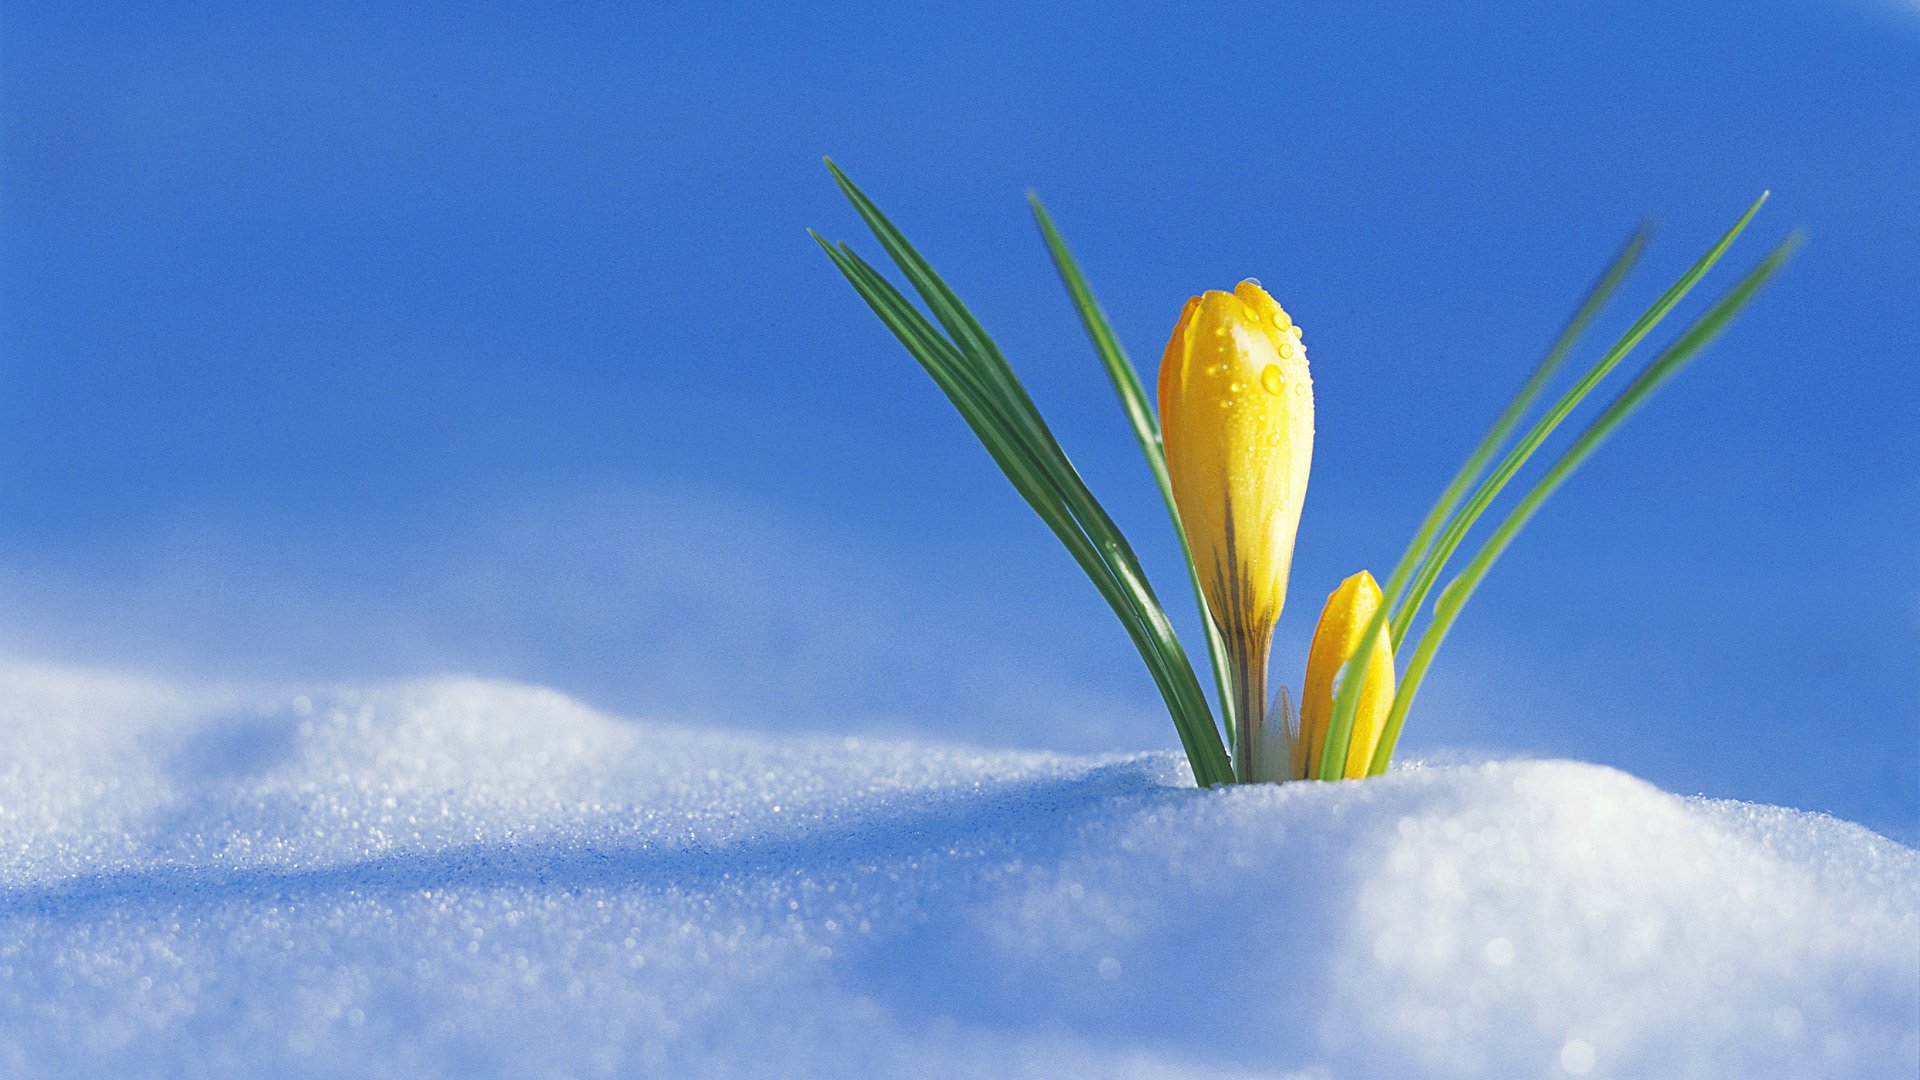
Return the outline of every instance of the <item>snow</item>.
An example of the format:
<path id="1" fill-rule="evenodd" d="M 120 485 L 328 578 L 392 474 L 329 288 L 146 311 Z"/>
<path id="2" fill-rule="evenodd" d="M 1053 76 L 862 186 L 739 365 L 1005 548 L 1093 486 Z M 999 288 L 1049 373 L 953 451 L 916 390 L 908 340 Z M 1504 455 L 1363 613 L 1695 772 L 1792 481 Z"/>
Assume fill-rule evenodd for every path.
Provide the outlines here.
<path id="1" fill-rule="evenodd" d="M 1920 853 L 1851 824 L 1793 810 L 1675 796 L 1612 769 L 1560 760 L 1410 768 L 1367 783 L 1193 791 L 1174 755 L 1061 756 L 865 740 L 752 738 L 607 716 L 546 689 L 466 678 L 250 693 L 16 664 L 0 669 L 0 1076 L 387 1076 L 1912 1077 L 1920 1066 Z"/>

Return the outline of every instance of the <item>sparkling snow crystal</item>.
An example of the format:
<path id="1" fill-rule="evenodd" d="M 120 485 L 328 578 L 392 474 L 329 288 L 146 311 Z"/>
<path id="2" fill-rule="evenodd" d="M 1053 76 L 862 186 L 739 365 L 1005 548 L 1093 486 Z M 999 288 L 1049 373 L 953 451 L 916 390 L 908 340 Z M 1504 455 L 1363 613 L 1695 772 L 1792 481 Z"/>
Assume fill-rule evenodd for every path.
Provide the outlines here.
<path id="1" fill-rule="evenodd" d="M 756 741 L 604 716 L 547 690 L 468 679 L 293 692 L 261 700 L 88 673 L 6 668 L 0 686 L 0 1076 L 704 1076 L 1913 1077 L 1920 1049 L 1920 853 L 1843 822 L 1789 810 L 1676 797 L 1609 768 L 1554 761 L 1403 770 L 1376 782 L 1193 791 L 1172 755 L 1083 758 L 841 740 Z"/>

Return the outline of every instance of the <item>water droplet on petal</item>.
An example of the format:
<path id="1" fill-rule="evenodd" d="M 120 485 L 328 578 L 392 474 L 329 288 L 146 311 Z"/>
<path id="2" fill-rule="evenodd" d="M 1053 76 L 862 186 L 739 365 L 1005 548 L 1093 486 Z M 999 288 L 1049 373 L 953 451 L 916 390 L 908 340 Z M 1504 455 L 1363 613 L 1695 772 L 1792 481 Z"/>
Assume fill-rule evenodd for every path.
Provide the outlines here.
<path id="1" fill-rule="evenodd" d="M 1278 395 L 1284 392 L 1286 385 L 1285 378 L 1278 365 L 1269 364 L 1262 370 L 1261 379 L 1263 388 L 1270 393 Z"/>
<path id="2" fill-rule="evenodd" d="M 1235 394 L 1239 393 L 1245 388 L 1240 382 L 1231 382 L 1227 387 L 1229 394 Z"/>
<path id="3" fill-rule="evenodd" d="M 1251 284 L 1257 287 L 1265 288 L 1257 277 L 1248 277 L 1241 280 L 1243 284 Z"/>

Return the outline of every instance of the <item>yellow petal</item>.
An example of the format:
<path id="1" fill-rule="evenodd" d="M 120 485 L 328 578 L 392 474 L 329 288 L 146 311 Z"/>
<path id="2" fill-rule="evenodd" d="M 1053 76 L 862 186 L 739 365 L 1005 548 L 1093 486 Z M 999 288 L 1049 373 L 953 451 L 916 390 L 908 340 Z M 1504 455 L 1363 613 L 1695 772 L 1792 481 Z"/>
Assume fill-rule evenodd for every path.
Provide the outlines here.
<path id="1" fill-rule="evenodd" d="M 1317 769 L 1332 712 L 1337 672 L 1358 649 L 1363 632 L 1382 602 L 1382 591 L 1369 573 L 1363 570 L 1347 579 L 1329 596 L 1312 639 L 1301 703 L 1302 740 L 1306 750 L 1306 773 Z M 1352 730 L 1352 736 L 1343 775 L 1348 778 L 1365 777 L 1395 694 L 1391 630 L 1383 629 L 1368 660 Z"/>
<path id="2" fill-rule="evenodd" d="M 1213 291 L 1189 300 L 1164 354 L 1159 381 L 1160 412 L 1167 465 L 1180 515 L 1205 591 L 1223 634 L 1268 633 L 1283 608 L 1295 537 L 1312 459 L 1313 395 L 1305 354 L 1290 318 L 1258 284 L 1243 281 L 1232 293 Z"/>
<path id="3" fill-rule="evenodd" d="M 1238 717 L 1234 760 L 1237 778 L 1247 782 L 1263 771 L 1267 665 L 1273 627 L 1282 610 L 1311 460 L 1313 432 L 1313 395 L 1305 354 L 1292 320 L 1259 285 L 1248 280 L 1231 292 L 1211 291 L 1188 301 L 1164 354 L 1158 384 L 1163 441 L 1171 486 L 1202 588 L 1228 650 Z"/>

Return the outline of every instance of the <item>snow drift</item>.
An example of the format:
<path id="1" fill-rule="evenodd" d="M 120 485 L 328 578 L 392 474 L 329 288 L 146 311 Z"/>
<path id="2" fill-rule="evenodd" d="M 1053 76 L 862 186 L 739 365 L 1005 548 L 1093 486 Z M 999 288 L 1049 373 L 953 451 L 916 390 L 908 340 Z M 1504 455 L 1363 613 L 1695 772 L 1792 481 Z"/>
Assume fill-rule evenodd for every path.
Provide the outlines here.
<path id="1" fill-rule="evenodd" d="M 1610 769 L 1556 760 L 1408 769 L 1369 783 L 1193 791 L 1173 756 L 1068 757 L 867 741 L 759 741 L 605 716 L 547 690 L 463 678 L 254 698 L 91 673 L 13 667 L 0 672 L 0 1076 L 704 1076 L 1913 1077 L 1920 1057 L 1920 853 L 1841 821 L 1789 810 L 1674 796 Z"/>

